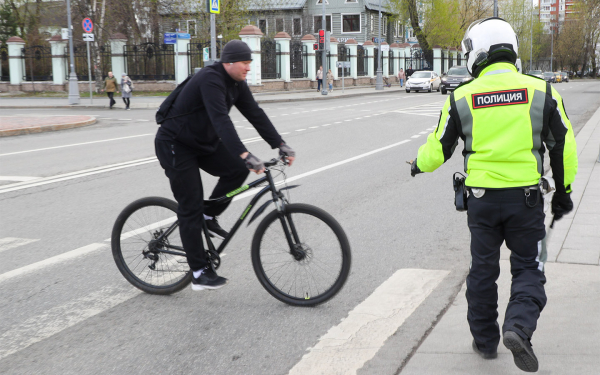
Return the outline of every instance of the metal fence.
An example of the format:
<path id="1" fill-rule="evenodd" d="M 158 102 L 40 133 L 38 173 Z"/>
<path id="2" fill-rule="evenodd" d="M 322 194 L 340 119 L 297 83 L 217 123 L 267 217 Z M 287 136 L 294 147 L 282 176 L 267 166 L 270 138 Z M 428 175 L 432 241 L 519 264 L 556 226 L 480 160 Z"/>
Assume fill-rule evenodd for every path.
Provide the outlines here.
<path id="1" fill-rule="evenodd" d="M 394 54 L 392 50 L 391 49 L 388 53 L 389 58 L 388 61 L 388 75 L 394 75 Z"/>
<path id="2" fill-rule="evenodd" d="M 265 40 L 261 42 L 261 75 L 263 79 L 281 79 L 281 59 L 280 44 L 273 40 Z"/>
<path id="3" fill-rule="evenodd" d="M 52 55 L 50 46 L 35 45 L 37 46 L 26 47 L 22 49 L 23 64 L 25 65 L 23 80 L 26 81 L 50 81 L 53 79 L 52 72 Z"/>
<path id="4" fill-rule="evenodd" d="M 10 81 L 9 71 L 9 67 L 8 50 L 7 45 L 3 44 L 4 45 L 0 45 L 0 81 Z"/>
<path id="5" fill-rule="evenodd" d="M 368 73 L 368 52 L 364 47 L 359 45 L 357 49 L 357 76 L 366 76 Z"/>
<path id="6" fill-rule="evenodd" d="M 87 48 L 86 43 L 74 45 L 74 56 L 75 70 L 78 80 L 89 81 L 88 71 Z M 100 71 L 103 78 L 107 76 L 108 72 L 112 70 L 111 59 L 111 51 L 110 46 L 100 46 Z M 69 47 L 67 46 L 64 53 L 65 59 L 65 79 L 69 80 L 70 68 Z M 92 81 L 97 79 L 94 67 L 96 65 L 92 47 L 90 45 L 90 61 L 92 65 L 91 69 L 92 75 Z"/>
<path id="7" fill-rule="evenodd" d="M 448 71 L 453 65 L 454 67 L 454 57 L 452 53 L 450 51 L 448 61 Z"/>
<path id="8" fill-rule="evenodd" d="M 297 41 L 293 41 L 290 45 L 290 70 L 291 78 L 306 78 L 308 75 L 308 57 L 307 46 L 301 42 Z"/>
<path id="9" fill-rule="evenodd" d="M 346 46 L 342 44 L 338 44 L 338 61 L 350 61 L 350 49 L 346 47 Z M 342 78 L 342 75 L 346 77 L 350 76 L 350 68 L 338 68 L 338 76 Z"/>
<path id="10" fill-rule="evenodd" d="M 175 59 L 174 46 L 165 44 L 160 45 L 152 43 L 144 43 L 137 45 L 124 45 L 125 67 L 128 76 L 133 80 L 175 80 Z"/>
<path id="11" fill-rule="evenodd" d="M 446 59 L 444 51 L 441 51 L 441 69 L 443 70 L 445 66 L 445 61 Z"/>
<path id="12" fill-rule="evenodd" d="M 405 59 L 405 71 L 408 78 L 414 71 L 423 70 L 433 70 L 433 55 L 431 50 L 427 53 L 423 52 L 420 48 L 412 48 L 410 52 L 410 56 Z"/>
<path id="13" fill-rule="evenodd" d="M 460 65 L 458 66 L 462 65 L 462 57 L 460 53 L 457 53 L 457 65 Z"/>

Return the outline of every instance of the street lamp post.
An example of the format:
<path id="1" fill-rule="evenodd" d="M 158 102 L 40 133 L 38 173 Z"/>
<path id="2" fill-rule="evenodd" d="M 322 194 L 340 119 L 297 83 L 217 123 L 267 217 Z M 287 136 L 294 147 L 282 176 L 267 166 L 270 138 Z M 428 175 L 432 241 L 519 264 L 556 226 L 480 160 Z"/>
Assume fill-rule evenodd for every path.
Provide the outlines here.
<path id="1" fill-rule="evenodd" d="M 382 53 L 381 48 L 381 25 L 382 21 L 381 8 L 381 0 L 379 0 L 379 9 L 378 36 L 379 47 L 378 48 L 378 65 L 376 75 L 376 85 L 375 89 L 378 90 L 383 90 L 383 82 L 381 62 L 381 57 Z"/>
<path id="2" fill-rule="evenodd" d="M 326 46 L 328 45 L 327 36 L 326 23 L 325 2 L 326 0 L 322 0 L 322 29 L 324 32 L 324 39 L 322 55 L 321 88 L 321 95 L 327 95 L 329 91 L 325 88 L 326 80 L 327 54 L 327 50 Z"/>
<path id="3" fill-rule="evenodd" d="M 77 77 L 75 70 L 74 59 L 73 34 L 73 30 L 71 17 L 71 13 L 70 0 L 67 0 L 68 25 L 69 35 L 69 41 L 70 63 L 69 86 L 68 103 L 72 105 L 80 103 L 80 98 Z"/>

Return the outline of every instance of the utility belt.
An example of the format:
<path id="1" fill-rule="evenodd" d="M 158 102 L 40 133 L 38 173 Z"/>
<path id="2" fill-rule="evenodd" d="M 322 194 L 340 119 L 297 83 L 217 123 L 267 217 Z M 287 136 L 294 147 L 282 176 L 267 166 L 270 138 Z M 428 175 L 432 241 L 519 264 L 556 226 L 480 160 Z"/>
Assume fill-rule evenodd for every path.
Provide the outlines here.
<path id="1" fill-rule="evenodd" d="M 553 178 L 545 176 L 542 176 L 537 185 L 521 187 L 498 189 L 487 189 L 493 191 L 518 190 L 522 190 L 525 198 L 525 205 L 531 208 L 535 207 L 540 201 L 540 197 L 552 193 L 556 190 Z M 467 200 L 468 196 L 471 195 L 476 198 L 482 198 L 486 192 L 485 188 L 466 187 L 465 184 L 466 176 L 459 172 L 453 174 L 453 185 L 455 193 L 455 204 L 457 211 L 468 211 Z M 535 194 L 535 198 L 531 198 L 532 191 L 539 191 L 539 193 Z"/>

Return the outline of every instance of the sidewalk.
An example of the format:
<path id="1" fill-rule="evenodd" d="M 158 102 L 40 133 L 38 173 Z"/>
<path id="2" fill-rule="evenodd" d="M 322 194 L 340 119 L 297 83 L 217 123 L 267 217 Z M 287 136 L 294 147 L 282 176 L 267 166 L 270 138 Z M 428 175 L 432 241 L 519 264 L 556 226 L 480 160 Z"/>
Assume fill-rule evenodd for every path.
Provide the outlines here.
<path id="1" fill-rule="evenodd" d="M 373 87 L 365 86 L 353 87 L 355 86 L 345 87 L 343 94 L 341 88 L 335 88 L 332 92 L 327 95 L 323 95 L 314 89 L 309 90 L 254 93 L 254 97 L 259 104 L 319 100 L 327 100 L 351 97 L 382 94 L 388 94 L 404 92 L 404 88 L 400 88 L 398 84 L 395 84 L 390 87 L 384 87 L 383 91 L 377 90 Z M 93 105 L 88 98 L 82 98 L 79 105 L 68 105 L 68 97 L 60 98 L 10 98 L 2 97 L 0 100 L 0 109 L 20 109 L 43 108 L 108 108 L 108 98 L 104 97 L 93 97 Z M 131 109 L 157 109 L 162 102 L 167 97 L 135 97 L 135 91 L 131 101 Z M 120 96 L 114 96 L 117 103 L 114 107 L 122 109 L 124 105 L 120 99 Z"/>
<path id="2" fill-rule="evenodd" d="M 574 211 L 556 223 L 548 244 L 549 254 L 545 269 L 547 279 L 546 290 L 548 302 L 540 318 L 532 343 L 540 364 L 539 374 L 600 374 L 600 319 L 598 315 L 600 304 L 600 165 L 597 161 L 600 150 L 600 110 L 599 108 L 576 137 L 579 159 L 579 168 L 573 188 L 572 198 L 574 203 Z M 498 350 L 498 359 L 485 361 L 471 350 L 472 339 L 467 321 L 466 283 L 462 288 L 447 311 L 420 346 L 401 372 L 402 375 L 423 374 L 480 374 L 493 375 L 520 374 L 524 373 L 515 366 L 511 352 L 500 343 Z M 503 247 L 501 255 L 501 274 L 498 281 L 499 301 L 499 316 L 498 321 L 501 327 L 510 291 L 510 276 L 509 250 Z"/>
<path id="3" fill-rule="evenodd" d="M 67 129 L 94 124 L 96 122 L 96 118 L 92 116 L 80 115 L 48 116 L 0 116 L 0 137 L 4 137 L 11 136 L 29 134 Z"/>

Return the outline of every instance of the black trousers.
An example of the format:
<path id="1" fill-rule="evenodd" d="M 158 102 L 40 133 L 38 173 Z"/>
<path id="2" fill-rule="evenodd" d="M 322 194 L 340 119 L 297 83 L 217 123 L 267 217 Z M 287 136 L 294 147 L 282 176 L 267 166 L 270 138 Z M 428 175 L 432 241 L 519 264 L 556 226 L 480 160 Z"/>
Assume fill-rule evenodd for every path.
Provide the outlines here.
<path id="1" fill-rule="evenodd" d="M 122 98 L 124 103 L 126 106 L 127 109 L 130 105 L 130 98 Z"/>
<path id="2" fill-rule="evenodd" d="M 539 316 L 546 303 L 544 287 L 546 280 L 543 270 L 543 263 L 539 263 L 541 248 L 541 241 L 545 236 L 543 204 L 541 197 L 535 207 L 527 207 L 523 188 L 510 190 L 487 190 L 482 198 L 475 198 L 472 194 L 468 199 L 468 222 L 471 234 L 471 253 L 472 261 L 467 280 L 468 321 L 472 335 L 482 351 L 489 352 L 495 351 L 501 338 L 497 321 L 498 295 L 496 281 L 500 273 L 499 263 L 501 246 L 504 241 L 511 252 L 510 258 L 512 279 L 511 294 L 506 312 L 502 331 L 513 330 L 525 339 L 530 338 L 535 330 Z M 531 206 L 536 202 L 538 191 L 532 191 L 528 201 Z"/>
<path id="3" fill-rule="evenodd" d="M 114 92 L 107 92 L 107 95 L 110 100 L 109 105 L 112 107 L 116 102 L 113 97 L 114 96 Z"/>
<path id="4" fill-rule="evenodd" d="M 174 142 L 159 140 L 155 140 L 156 155 L 170 182 L 171 189 L 178 204 L 177 214 L 180 234 L 190 268 L 195 271 L 207 266 L 208 262 L 203 244 L 202 231 L 203 214 L 210 216 L 218 216 L 226 209 L 229 203 L 214 207 L 204 209 L 203 199 L 203 187 L 200 175 L 200 169 L 214 176 L 218 176 L 219 180 L 212 193 L 210 198 L 217 198 L 240 187 L 248 176 L 249 172 L 242 158 L 233 156 L 221 142 L 215 152 L 207 155 Z"/>

